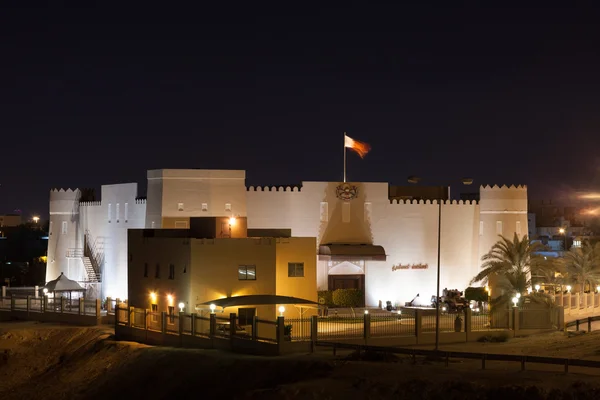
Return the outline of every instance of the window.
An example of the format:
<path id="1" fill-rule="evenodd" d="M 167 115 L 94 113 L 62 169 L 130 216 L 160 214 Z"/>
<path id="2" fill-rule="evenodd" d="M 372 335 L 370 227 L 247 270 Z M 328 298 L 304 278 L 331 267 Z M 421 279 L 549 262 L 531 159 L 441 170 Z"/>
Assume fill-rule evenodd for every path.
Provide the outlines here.
<path id="1" fill-rule="evenodd" d="M 158 322 L 158 308 L 157 304 L 152 304 L 151 307 L 151 319 L 154 323 Z"/>
<path id="2" fill-rule="evenodd" d="M 67 221 L 63 221 L 62 224 L 62 228 L 61 233 L 63 234 L 67 234 Z"/>
<path id="3" fill-rule="evenodd" d="M 252 325 L 253 320 L 256 314 L 256 308 L 238 308 L 238 316 L 239 318 L 238 323 L 241 327 L 242 326 Z"/>
<path id="4" fill-rule="evenodd" d="M 225 211 L 226 211 L 230 212 L 232 209 L 231 205 L 230 203 L 226 203 L 225 206 Z"/>
<path id="5" fill-rule="evenodd" d="M 178 203 L 178 211 L 184 211 L 184 203 Z"/>
<path id="6" fill-rule="evenodd" d="M 321 202 L 320 205 L 320 221 L 323 222 L 328 222 L 328 203 L 326 202 Z"/>
<path id="7" fill-rule="evenodd" d="M 148 263 L 145 263 L 144 266 L 144 277 L 147 278 L 148 276 Z"/>
<path id="8" fill-rule="evenodd" d="M 168 323 L 169 325 L 173 325 L 175 323 L 174 306 L 168 306 Z"/>
<path id="9" fill-rule="evenodd" d="M 157 262 L 155 272 L 155 277 L 156 279 L 160 279 L 160 266 Z"/>
<path id="10" fill-rule="evenodd" d="M 482 221 L 480 221 L 479 226 L 479 235 L 482 236 L 484 232 L 484 222 Z"/>
<path id="11" fill-rule="evenodd" d="M 503 231 L 503 225 L 502 221 L 497 221 L 496 224 L 496 232 L 498 235 L 502 235 Z"/>
<path id="12" fill-rule="evenodd" d="M 128 220 L 128 203 L 124 203 L 124 219 L 126 223 Z"/>
<path id="13" fill-rule="evenodd" d="M 119 222 L 120 216 L 120 204 L 118 203 L 116 203 L 116 222 Z"/>
<path id="14" fill-rule="evenodd" d="M 108 222 L 110 222 L 112 218 L 112 205 L 110 202 L 108 205 Z"/>
<path id="15" fill-rule="evenodd" d="M 521 235 L 521 223 L 522 222 L 518 221 L 516 223 L 516 231 L 517 235 Z"/>
<path id="16" fill-rule="evenodd" d="M 208 211 L 208 204 L 206 203 L 202 203 L 202 211 Z"/>
<path id="17" fill-rule="evenodd" d="M 344 202 L 342 205 L 342 222 L 345 223 L 349 223 L 350 221 L 350 203 L 348 202 Z"/>
<path id="18" fill-rule="evenodd" d="M 369 222 L 371 218 L 372 207 L 372 203 L 370 202 L 365 202 L 364 205 L 364 220 L 365 222 Z"/>
<path id="19" fill-rule="evenodd" d="M 288 263 L 288 277 L 304 277 L 304 263 Z"/>
<path id="20" fill-rule="evenodd" d="M 175 266 L 172 264 L 170 264 L 169 267 L 169 278 L 167 279 L 174 280 L 175 278 Z"/>
<path id="21" fill-rule="evenodd" d="M 254 266 L 239 266 L 238 271 L 238 280 L 256 280 L 256 267 Z"/>

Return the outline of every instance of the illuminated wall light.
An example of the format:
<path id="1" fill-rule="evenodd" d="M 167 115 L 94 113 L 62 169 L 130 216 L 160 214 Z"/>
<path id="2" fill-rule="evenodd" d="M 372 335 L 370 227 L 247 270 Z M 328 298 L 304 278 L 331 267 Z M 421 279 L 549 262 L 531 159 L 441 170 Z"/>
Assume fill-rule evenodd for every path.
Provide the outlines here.
<path id="1" fill-rule="evenodd" d="M 279 307 L 280 316 L 284 316 L 283 315 L 285 311 L 285 307 L 283 305 Z"/>
<path id="2" fill-rule="evenodd" d="M 236 222 L 236 218 L 235 217 L 231 217 L 230 219 L 229 217 L 229 225 L 233 226 L 233 224 L 234 226 Z"/>
<path id="3" fill-rule="evenodd" d="M 173 301 L 173 297 L 170 293 L 168 296 L 167 294 L 167 298 L 170 303 Z"/>
<path id="4" fill-rule="evenodd" d="M 369 312 L 370 311 L 366 310 L 365 309 L 364 314 L 369 314 Z"/>
<path id="5" fill-rule="evenodd" d="M 213 313 L 214 314 L 216 309 L 216 305 L 214 304 L 210 304 L 209 309 L 210 307 L 211 313 Z"/>
<path id="6" fill-rule="evenodd" d="M 157 295 L 155 292 L 151 292 L 150 295 L 152 301 L 156 301 Z"/>

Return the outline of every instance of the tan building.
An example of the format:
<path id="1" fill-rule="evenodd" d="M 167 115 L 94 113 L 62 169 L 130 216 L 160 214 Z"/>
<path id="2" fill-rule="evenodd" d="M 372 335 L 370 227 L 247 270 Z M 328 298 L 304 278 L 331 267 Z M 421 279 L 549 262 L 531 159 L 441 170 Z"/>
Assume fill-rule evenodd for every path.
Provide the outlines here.
<path id="1" fill-rule="evenodd" d="M 21 225 L 22 221 L 21 215 L 15 214 L 8 214 L 6 215 L 0 215 L 0 228 L 5 227 L 15 227 Z"/>
<path id="2" fill-rule="evenodd" d="M 247 295 L 282 295 L 317 301 L 315 248 L 317 239 L 296 237 L 280 238 L 265 237 L 247 238 L 204 238 L 192 229 L 137 229 L 128 231 L 129 260 L 128 265 L 128 285 L 129 303 L 132 306 L 176 315 L 182 303 L 185 312 L 209 313 L 209 308 L 204 303 L 227 297 Z M 240 325 L 248 325 L 254 315 L 271 320 L 277 315 L 278 305 L 260 306 L 249 306 L 225 308 L 225 315 L 234 312 L 241 316 Z M 301 312 L 292 305 L 286 305 L 285 317 L 298 318 Z M 203 218 L 204 222 L 219 223 L 218 218 Z"/>

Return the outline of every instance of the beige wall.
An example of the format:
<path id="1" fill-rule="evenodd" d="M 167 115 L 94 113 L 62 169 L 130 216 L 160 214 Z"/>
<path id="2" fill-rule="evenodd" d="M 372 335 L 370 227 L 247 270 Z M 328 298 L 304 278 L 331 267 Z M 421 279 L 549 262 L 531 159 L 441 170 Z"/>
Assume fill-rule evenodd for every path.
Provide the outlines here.
<path id="1" fill-rule="evenodd" d="M 317 302 L 316 273 L 316 259 L 314 255 L 314 251 L 316 244 L 316 238 L 303 238 L 294 237 L 286 238 L 276 239 L 276 262 L 277 266 L 276 289 L 277 295 L 296 297 Z M 304 263 L 304 277 L 288 277 L 288 263 L 297 263 L 299 262 Z M 284 305 L 286 309 L 284 316 L 291 318 L 300 318 L 300 309 L 292 305 Z M 304 318 L 317 313 L 314 307 L 309 310 L 304 312 Z"/>
<path id="2" fill-rule="evenodd" d="M 191 288 L 190 304 L 200 304 L 213 300 L 233 296 L 264 294 L 276 294 L 276 253 L 275 240 L 270 238 L 261 239 L 191 239 L 192 251 Z M 256 280 L 238 280 L 238 267 L 242 265 L 254 265 L 256 269 Z M 272 319 L 274 307 L 257 307 L 257 316 Z M 224 313 L 237 312 L 236 308 L 227 308 Z"/>
<path id="3" fill-rule="evenodd" d="M 143 237 L 142 230 L 130 230 L 128 243 L 130 256 L 128 264 L 128 283 L 129 305 L 136 307 L 150 309 L 152 303 L 158 304 L 158 311 L 167 311 L 169 306 L 174 306 L 177 313 L 178 305 L 181 301 L 186 304 L 185 312 L 190 312 L 193 308 L 189 302 L 191 267 L 190 256 L 190 240 L 186 238 L 179 238 Z M 172 263 L 176 269 L 174 279 L 169 279 L 169 267 Z M 156 279 L 155 274 L 157 263 L 160 269 L 160 277 Z M 148 266 L 148 276 L 144 277 L 144 266 L 147 262 Z M 149 294 L 156 293 L 156 299 L 154 302 Z M 172 301 L 168 300 L 168 295 L 172 295 Z"/>

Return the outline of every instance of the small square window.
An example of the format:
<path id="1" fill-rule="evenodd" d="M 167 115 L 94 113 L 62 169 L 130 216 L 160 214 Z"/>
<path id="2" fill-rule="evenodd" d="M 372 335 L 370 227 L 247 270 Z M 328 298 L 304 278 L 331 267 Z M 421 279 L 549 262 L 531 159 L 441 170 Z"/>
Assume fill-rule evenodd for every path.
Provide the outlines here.
<path id="1" fill-rule="evenodd" d="M 230 203 L 226 203 L 225 206 L 225 211 L 231 211 L 232 209 L 231 205 Z"/>
<path id="2" fill-rule="evenodd" d="M 184 211 L 184 203 L 178 203 L 178 211 Z"/>
<path id="3" fill-rule="evenodd" d="M 238 279 L 241 280 L 256 280 L 256 267 L 254 266 L 239 266 L 238 271 Z"/>
<path id="4" fill-rule="evenodd" d="M 288 263 L 288 277 L 304 277 L 304 263 Z"/>
<path id="5" fill-rule="evenodd" d="M 208 204 L 206 203 L 202 203 L 202 211 L 208 211 Z"/>

